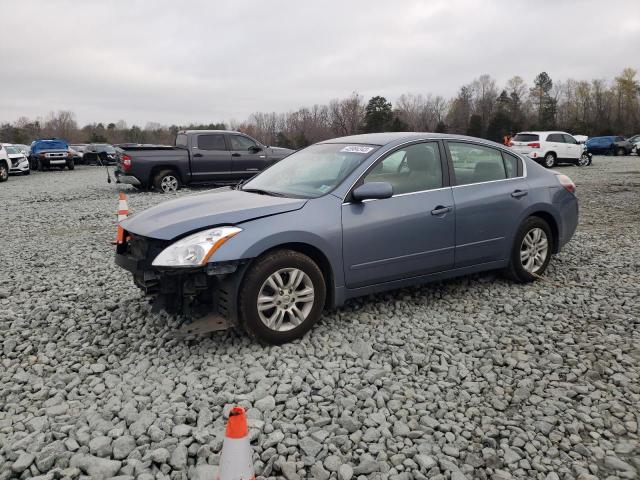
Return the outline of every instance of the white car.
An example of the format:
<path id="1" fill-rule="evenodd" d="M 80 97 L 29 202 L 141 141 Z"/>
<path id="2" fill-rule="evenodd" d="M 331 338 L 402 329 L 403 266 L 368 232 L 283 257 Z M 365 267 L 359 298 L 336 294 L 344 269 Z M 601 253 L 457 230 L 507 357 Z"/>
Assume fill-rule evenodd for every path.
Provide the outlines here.
<path id="1" fill-rule="evenodd" d="M 1 145 L 6 152 L 10 161 L 9 164 L 9 174 L 17 174 L 30 175 L 30 166 L 29 161 L 26 155 L 16 146 L 12 144 L 4 143 Z"/>
<path id="2" fill-rule="evenodd" d="M 517 133 L 511 140 L 510 146 L 517 153 L 527 156 L 537 162 L 548 168 L 552 168 L 559 163 L 573 163 L 581 166 L 589 164 L 589 158 L 586 152 L 584 145 L 580 144 L 573 136 L 565 132 L 557 131 L 529 131 Z"/>
<path id="3" fill-rule="evenodd" d="M 0 144 L 0 182 L 4 182 L 8 180 L 9 176 L 9 172 L 11 163 L 7 152 L 3 144 Z"/>

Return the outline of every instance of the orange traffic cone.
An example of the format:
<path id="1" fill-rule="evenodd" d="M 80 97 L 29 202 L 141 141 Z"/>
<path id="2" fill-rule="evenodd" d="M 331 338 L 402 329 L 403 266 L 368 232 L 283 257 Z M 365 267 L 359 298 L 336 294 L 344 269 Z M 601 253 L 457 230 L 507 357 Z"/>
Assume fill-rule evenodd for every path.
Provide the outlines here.
<path id="1" fill-rule="evenodd" d="M 112 243 L 117 244 L 122 244 L 125 240 L 124 235 L 124 231 L 120 224 L 121 221 L 127 218 L 129 211 L 127 203 L 126 196 L 123 192 L 119 192 L 119 204 L 117 214 L 118 222 L 116 240 Z"/>
<path id="2" fill-rule="evenodd" d="M 224 439 L 219 468 L 216 480 L 255 480 L 255 476 L 252 461 L 252 454 L 249 440 L 247 422 L 245 414 L 245 410 L 241 407 L 234 407 L 230 412 Z"/>

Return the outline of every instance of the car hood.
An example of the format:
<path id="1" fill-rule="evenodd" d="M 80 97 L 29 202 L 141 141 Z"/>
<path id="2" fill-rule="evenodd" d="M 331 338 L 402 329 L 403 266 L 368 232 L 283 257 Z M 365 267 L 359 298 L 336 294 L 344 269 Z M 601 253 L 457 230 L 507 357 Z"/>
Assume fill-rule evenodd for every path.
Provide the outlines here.
<path id="1" fill-rule="evenodd" d="M 234 225 L 258 218 L 288 212 L 302 208 L 307 200 L 301 199 L 277 197 L 224 188 L 205 193 L 193 195 L 166 202 L 134 215 L 121 222 L 122 227 L 127 231 L 140 236 L 164 240 L 170 240 L 183 235 L 209 227 L 224 225 Z"/>
<path id="2" fill-rule="evenodd" d="M 278 156 L 283 157 L 290 155 L 290 154 L 295 152 L 296 151 L 291 149 L 280 147 L 269 147 L 271 151 L 271 154 Z"/>

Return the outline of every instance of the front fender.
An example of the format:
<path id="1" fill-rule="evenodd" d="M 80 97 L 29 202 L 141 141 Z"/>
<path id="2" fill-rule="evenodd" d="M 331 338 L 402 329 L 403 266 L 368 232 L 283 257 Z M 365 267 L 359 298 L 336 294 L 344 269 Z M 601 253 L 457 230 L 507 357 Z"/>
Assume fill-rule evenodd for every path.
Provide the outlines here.
<path id="1" fill-rule="evenodd" d="M 344 278 L 342 256 L 341 200 L 331 195 L 327 195 L 321 198 L 309 200 L 301 209 L 248 221 L 237 225 L 243 230 L 221 246 L 211 258 L 210 262 L 224 262 L 255 258 L 272 249 L 289 244 L 301 244 L 312 247 L 323 255 L 329 264 L 332 276 L 332 284 L 337 288 L 344 286 Z"/>

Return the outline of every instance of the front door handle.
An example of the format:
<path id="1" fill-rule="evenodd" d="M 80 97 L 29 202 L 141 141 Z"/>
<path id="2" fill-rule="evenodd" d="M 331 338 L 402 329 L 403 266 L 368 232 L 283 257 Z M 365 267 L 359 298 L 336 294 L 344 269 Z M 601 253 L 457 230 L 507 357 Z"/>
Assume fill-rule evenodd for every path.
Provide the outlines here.
<path id="1" fill-rule="evenodd" d="M 443 215 L 451 211 L 451 207 L 447 207 L 443 206 L 440 205 L 431 211 L 431 214 L 436 216 L 441 215 Z"/>
<path id="2" fill-rule="evenodd" d="M 193 154 L 193 157 L 201 157 L 204 155 L 200 153 L 195 153 L 197 154 Z"/>
<path id="3" fill-rule="evenodd" d="M 234 157 L 240 157 L 241 155 L 240 153 L 234 152 L 236 153 L 232 153 L 231 156 Z"/>
<path id="4" fill-rule="evenodd" d="M 529 191 L 525 190 L 516 190 L 510 194 L 514 198 L 519 198 L 527 195 Z"/>

